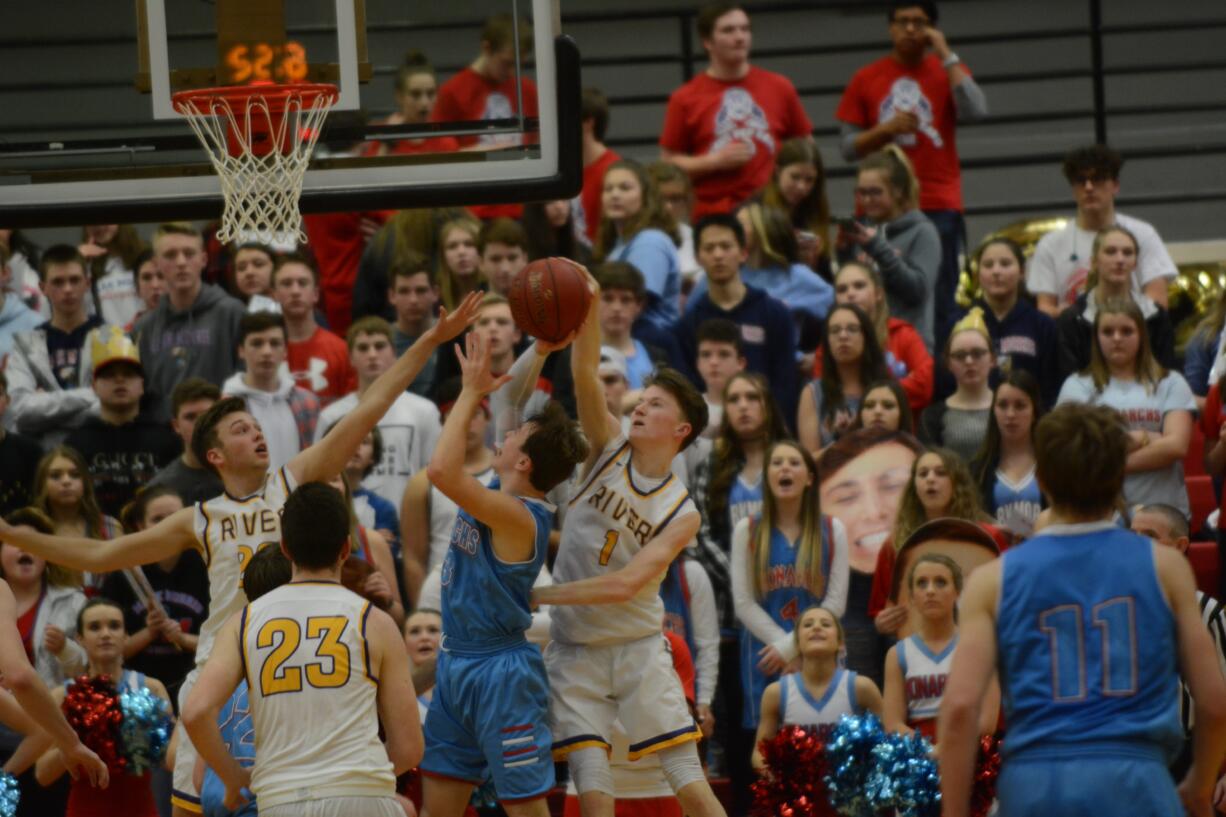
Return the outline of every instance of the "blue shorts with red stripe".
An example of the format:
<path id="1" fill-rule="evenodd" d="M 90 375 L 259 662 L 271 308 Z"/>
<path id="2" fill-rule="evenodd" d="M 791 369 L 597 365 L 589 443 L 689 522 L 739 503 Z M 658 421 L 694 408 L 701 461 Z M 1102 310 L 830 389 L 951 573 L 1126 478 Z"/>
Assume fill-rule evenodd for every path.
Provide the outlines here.
<path id="1" fill-rule="evenodd" d="M 455 779 L 479 784 L 489 776 L 501 801 L 527 800 L 543 796 L 554 786 L 555 778 L 551 752 L 552 738 L 548 723 L 549 694 L 547 676 L 539 648 L 526 642 L 511 648 L 484 655 L 457 654 L 443 649 L 438 655 L 435 687 L 424 727 L 426 752 L 420 768 L 425 775 Z"/>

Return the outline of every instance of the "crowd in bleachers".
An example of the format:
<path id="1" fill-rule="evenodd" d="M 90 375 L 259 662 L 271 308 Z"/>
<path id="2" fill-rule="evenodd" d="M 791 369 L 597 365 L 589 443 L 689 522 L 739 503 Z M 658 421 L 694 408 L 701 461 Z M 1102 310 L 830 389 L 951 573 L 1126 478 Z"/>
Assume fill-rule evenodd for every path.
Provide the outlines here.
<path id="1" fill-rule="evenodd" d="M 274 469 L 322 437 L 417 338 L 472 291 L 486 292 L 473 329 L 489 348 L 494 374 L 505 374 L 532 342 L 516 325 L 505 293 L 528 261 L 559 255 L 589 266 L 600 286 L 601 377 L 609 410 L 627 422 L 648 377 L 660 365 L 685 373 L 707 400 L 710 424 L 673 465 L 704 516 L 697 539 L 664 578 L 665 622 L 694 662 L 691 701 L 713 775 L 732 777 L 735 801 L 744 808 L 753 739 L 762 724 L 780 724 L 780 690 L 766 684 L 816 657 L 792 633 L 806 607 L 820 602 L 838 626 L 846 664 L 866 681 L 854 694 L 900 729 L 911 725 L 898 667 L 912 631 L 947 639 L 953 613 L 909 623 L 907 600 L 949 566 L 896 574 L 900 553 L 930 521 L 954 517 L 979 526 L 958 536 L 993 554 L 1021 543 L 1043 525 L 1046 502 L 1036 480 L 1033 429 L 1044 411 L 1069 400 L 1111 406 L 1125 418 L 1131 444 L 1118 519 L 1175 546 L 1217 535 L 1193 517 L 1183 469 L 1202 435 L 1207 474 L 1225 475 L 1226 305 L 1214 304 L 1180 358 L 1165 298 L 1176 269 L 1154 226 L 1114 210 L 1123 158 L 1105 145 L 1071 146 L 1061 171 L 1071 189 L 1068 226 L 1043 237 L 1030 255 L 1007 237 L 966 244 L 956 123 L 988 116 L 989 100 L 939 30 L 934 2 L 892 3 L 886 20 L 893 50 L 851 76 L 836 111 L 842 156 L 857 167 L 854 201 L 830 201 L 812 122 L 789 79 L 752 64 L 750 17 L 736 3 L 713 3 L 696 17 L 709 65 L 672 94 L 660 135 L 660 159 L 644 166 L 605 146 L 611 109 L 598 88 L 583 91 L 583 189 L 572 201 L 306 216 L 307 245 L 287 251 L 254 241 L 222 247 L 209 227 L 167 221 L 146 242 L 131 225 L 85 226 L 78 244 L 37 247 L 17 230 L 0 230 L 0 515 L 46 532 L 106 539 L 222 493 L 222 484 L 191 442 L 194 420 L 224 395 L 242 396 L 262 428 Z M 427 480 L 425 468 L 459 389 L 459 368 L 449 348 L 438 351 L 355 454 L 335 483 L 351 503 L 359 588 L 403 624 L 413 662 L 432 662 L 438 640 L 438 577 L 457 508 Z M 32 662 L 50 686 L 82 673 L 86 657 L 73 635 L 87 595 L 118 601 L 128 630 L 125 664 L 163 682 L 172 698 L 187 672 L 209 598 L 202 555 L 194 552 L 143 567 L 161 606 L 152 607 L 122 574 L 76 576 L 4 544 L 0 566 L 17 599 L 18 627 Z M 511 21 L 495 17 L 484 28 L 477 60 L 441 85 L 423 54 L 411 53 L 397 76 L 395 124 L 499 118 L 517 101 Z M 553 399 L 575 414 L 568 350 L 547 360 L 527 413 Z M 470 427 L 463 467 L 486 483 L 492 476 L 494 422 L 488 405 Z M 433 137 L 363 145 L 368 155 L 456 150 L 479 138 Z M 1226 667 L 1226 611 L 1206 594 L 1201 603 Z M 976 275 L 969 307 L 955 301 L 964 258 Z M 63 793 L 22 804 L 48 816 L 63 808 Z M 535 115 L 535 87 L 523 80 L 524 112 Z"/>

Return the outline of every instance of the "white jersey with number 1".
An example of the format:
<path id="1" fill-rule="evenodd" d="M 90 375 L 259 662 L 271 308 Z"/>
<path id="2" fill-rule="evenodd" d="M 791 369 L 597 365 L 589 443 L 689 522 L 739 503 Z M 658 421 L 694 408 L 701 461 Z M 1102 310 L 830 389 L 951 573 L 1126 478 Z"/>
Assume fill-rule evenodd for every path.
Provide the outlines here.
<path id="1" fill-rule="evenodd" d="M 195 505 L 194 531 L 207 567 L 210 587 L 209 615 L 201 627 L 196 655 L 197 666 L 202 665 L 209 655 L 218 632 L 228 619 L 248 602 L 242 587 L 242 572 L 253 555 L 265 546 L 278 546 L 281 539 L 281 515 L 286 499 L 297 485 L 287 467 L 268 472 L 261 490 L 240 500 L 226 493 Z"/>
<path id="2" fill-rule="evenodd" d="M 662 480 L 650 480 L 635 471 L 628 439 L 621 435 L 604 448 L 591 472 L 580 482 L 565 517 L 558 554 L 554 568 L 554 581 L 559 583 L 612 573 L 622 568 L 674 519 L 697 511 L 684 484 L 671 473 Z M 617 605 L 561 605 L 551 608 L 551 639 L 570 645 L 608 645 L 636 640 L 661 632 L 664 610 L 658 591 L 663 572 L 628 601 Z"/>
<path id="3" fill-rule="evenodd" d="M 257 751 L 251 785 L 262 809 L 283 804 L 339 797 L 394 797 L 395 778 L 392 765 L 378 734 L 377 678 L 372 671 L 367 631 L 370 602 L 332 581 L 300 581 L 283 585 L 245 608 L 240 619 L 240 635 Z"/>

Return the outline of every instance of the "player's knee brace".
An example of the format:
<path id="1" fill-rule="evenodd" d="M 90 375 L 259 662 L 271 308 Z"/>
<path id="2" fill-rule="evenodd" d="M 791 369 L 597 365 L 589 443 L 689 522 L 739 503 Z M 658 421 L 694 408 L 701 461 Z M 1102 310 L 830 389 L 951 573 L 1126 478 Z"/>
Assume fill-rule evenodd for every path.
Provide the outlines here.
<path id="1" fill-rule="evenodd" d="M 603 747 L 596 746 L 578 749 L 569 753 L 566 757 L 570 774 L 580 795 L 593 791 L 599 791 L 615 797 L 611 770 L 607 753 Z"/>
<path id="2" fill-rule="evenodd" d="M 688 784 L 706 780 L 697 752 L 697 744 L 693 742 L 687 742 L 682 744 L 663 749 L 657 753 L 664 775 L 674 792 L 678 792 Z"/>

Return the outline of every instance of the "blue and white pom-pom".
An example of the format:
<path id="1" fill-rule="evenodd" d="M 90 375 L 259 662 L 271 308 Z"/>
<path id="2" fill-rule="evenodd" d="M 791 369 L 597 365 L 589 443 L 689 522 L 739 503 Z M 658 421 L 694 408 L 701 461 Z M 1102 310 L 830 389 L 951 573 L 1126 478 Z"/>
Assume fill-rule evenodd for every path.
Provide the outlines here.
<path id="1" fill-rule="evenodd" d="M 120 726 L 120 740 L 123 755 L 128 761 L 127 770 L 130 774 L 139 775 L 160 764 L 165 755 L 172 731 L 172 721 L 169 704 L 145 687 L 135 691 L 125 690 L 119 694 L 119 705 L 123 716 Z"/>
<path id="2" fill-rule="evenodd" d="M 932 746 L 919 732 L 906 736 L 895 733 L 885 734 L 871 752 L 874 763 L 865 783 L 866 796 L 876 809 L 895 808 L 899 817 L 934 817 L 940 813 L 940 779 L 936 763 L 932 756 Z"/>
<path id="3" fill-rule="evenodd" d="M 0 772 L 0 817 L 12 817 L 16 814 L 20 796 L 19 784 L 16 777 L 6 772 Z"/>
<path id="4" fill-rule="evenodd" d="M 826 741 L 827 775 L 825 779 L 831 804 L 844 817 L 870 817 L 876 813 L 876 806 L 869 798 L 866 783 L 875 766 L 873 750 L 884 738 L 882 724 L 875 715 L 869 713 L 862 716 L 843 716 Z"/>

